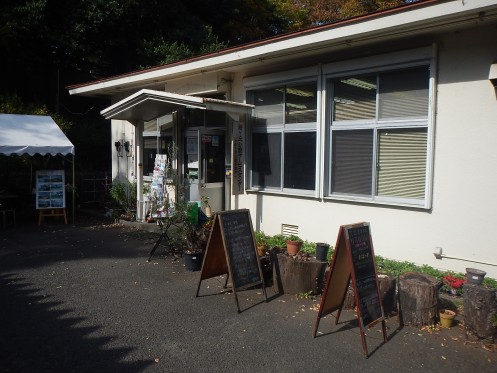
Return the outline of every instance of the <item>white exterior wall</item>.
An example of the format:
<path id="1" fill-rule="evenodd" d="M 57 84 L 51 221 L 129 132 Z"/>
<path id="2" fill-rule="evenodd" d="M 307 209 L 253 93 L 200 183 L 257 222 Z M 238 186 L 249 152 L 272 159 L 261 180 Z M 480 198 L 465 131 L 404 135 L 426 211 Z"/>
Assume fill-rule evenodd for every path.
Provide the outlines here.
<path id="1" fill-rule="evenodd" d="M 442 247 L 444 255 L 497 265 L 497 242 L 493 238 L 497 216 L 497 104 L 496 92 L 487 78 L 491 63 L 497 59 L 497 41 L 494 28 L 446 34 L 438 40 L 438 71 L 435 126 L 432 210 L 408 208 L 385 205 L 336 201 L 263 193 L 249 193 L 233 198 L 233 207 L 250 209 L 255 229 L 259 229 L 271 235 L 281 233 L 282 224 L 298 225 L 300 237 L 309 241 L 335 243 L 340 225 L 365 221 L 370 222 L 375 253 L 388 258 L 430 265 L 436 268 L 464 272 L 466 267 L 478 268 L 488 272 L 488 277 L 497 278 L 497 266 L 450 259 L 437 260 L 433 254 L 437 247 Z M 239 98 L 243 89 L 239 79 L 235 79 L 235 97 Z"/>

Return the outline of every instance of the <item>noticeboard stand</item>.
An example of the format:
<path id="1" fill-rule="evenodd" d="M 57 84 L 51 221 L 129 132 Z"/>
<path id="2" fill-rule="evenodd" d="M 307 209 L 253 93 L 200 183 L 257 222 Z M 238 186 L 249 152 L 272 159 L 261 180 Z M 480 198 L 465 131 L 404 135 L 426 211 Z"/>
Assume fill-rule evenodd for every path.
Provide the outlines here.
<path id="1" fill-rule="evenodd" d="M 267 303 L 267 295 L 263 279 L 261 266 L 258 258 L 250 215 L 249 209 L 228 211 L 220 212 L 215 215 L 213 225 L 209 237 L 206 250 L 204 256 L 198 285 L 196 295 L 198 297 L 202 281 L 217 276 L 227 275 L 224 288 L 227 287 L 228 279 L 231 279 L 232 289 L 239 314 L 241 311 L 237 291 L 245 290 L 251 287 L 261 285 L 265 299 Z"/>
<path id="2" fill-rule="evenodd" d="M 363 351 L 366 358 L 368 357 L 368 352 L 365 334 L 365 328 L 371 328 L 381 321 L 384 342 L 387 341 L 385 318 L 378 285 L 376 267 L 371 237 L 369 230 L 369 223 L 360 223 L 352 225 L 341 226 L 339 232 L 328 276 L 322 298 L 320 307 L 314 329 L 313 335 L 315 338 L 321 318 L 336 311 L 335 326 L 338 323 L 350 282 L 352 281 L 352 286 L 354 293 L 358 322 L 360 329 Z"/>

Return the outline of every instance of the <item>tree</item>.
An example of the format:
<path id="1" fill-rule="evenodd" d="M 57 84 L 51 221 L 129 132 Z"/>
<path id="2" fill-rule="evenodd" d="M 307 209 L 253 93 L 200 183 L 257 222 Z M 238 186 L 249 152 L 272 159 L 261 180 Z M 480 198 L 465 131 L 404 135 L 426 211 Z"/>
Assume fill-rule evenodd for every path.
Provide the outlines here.
<path id="1" fill-rule="evenodd" d="M 273 3 L 280 17 L 286 20 L 286 23 L 289 30 L 296 30 L 331 22 L 390 8 L 408 3 L 414 2 L 417 0 L 271 0 Z"/>

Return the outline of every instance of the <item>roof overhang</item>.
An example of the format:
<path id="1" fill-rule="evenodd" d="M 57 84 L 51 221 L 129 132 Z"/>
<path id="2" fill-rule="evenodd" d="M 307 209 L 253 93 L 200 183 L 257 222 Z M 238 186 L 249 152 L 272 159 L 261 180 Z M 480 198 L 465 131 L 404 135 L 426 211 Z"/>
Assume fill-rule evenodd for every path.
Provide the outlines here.
<path id="1" fill-rule="evenodd" d="M 147 87 L 157 87 L 167 81 L 215 71 L 226 71 L 233 72 L 253 66 L 279 61 L 286 61 L 299 56 L 314 56 L 320 53 L 332 53 L 355 46 L 365 45 L 442 31 L 455 30 L 461 27 L 469 27 L 489 21 L 494 21 L 497 17 L 497 4 L 495 0 L 423 0 L 398 7 L 305 30 L 223 50 L 189 59 L 91 82 L 68 87 L 70 95 L 84 95 L 88 96 L 111 95 Z"/>
<path id="2" fill-rule="evenodd" d="M 162 116 L 175 111 L 181 107 L 186 107 L 225 112 L 229 114 L 251 114 L 254 107 L 253 105 L 200 97 L 183 95 L 167 92 L 144 89 L 131 95 L 101 111 L 101 114 L 107 119 L 117 119 L 126 120 L 132 123 L 137 123 L 141 121 L 148 121 Z"/>

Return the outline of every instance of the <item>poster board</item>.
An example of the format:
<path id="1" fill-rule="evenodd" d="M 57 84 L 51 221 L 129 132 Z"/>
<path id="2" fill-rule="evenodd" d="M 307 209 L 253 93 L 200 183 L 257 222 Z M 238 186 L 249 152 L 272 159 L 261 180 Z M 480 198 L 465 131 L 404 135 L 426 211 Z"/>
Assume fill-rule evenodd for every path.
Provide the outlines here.
<path id="1" fill-rule="evenodd" d="M 220 212 L 215 215 L 212 229 L 209 238 L 203 261 L 197 292 L 197 298 L 199 291 L 201 282 L 206 279 L 226 274 L 231 278 L 233 290 L 239 313 L 240 309 L 236 291 L 257 285 L 262 285 L 265 297 L 267 299 L 260 263 L 258 257 L 249 210 L 246 209 L 228 211 Z"/>
<path id="2" fill-rule="evenodd" d="M 66 207 L 65 200 L 65 177 L 64 170 L 41 170 L 36 172 L 36 210 L 49 209 L 63 209 Z"/>
<path id="3" fill-rule="evenodd" d="M 314 330 L 314 338 L 318 329 L 320 318 L 337 310 L 335 325 L 338 321 L 351 279 L 357 308 L 357 315 L 360 328 L 364 354 L 368 356 L 364 332 L 365 327 L 369 328 L 381 321 L 384 339 L 386 343 L 386 332 L 385 319 L 380 295 L 369 223 L 360 223 L 351 225 L 342 225 L 339 231 L 328 277 L 323 295 Z"/>

